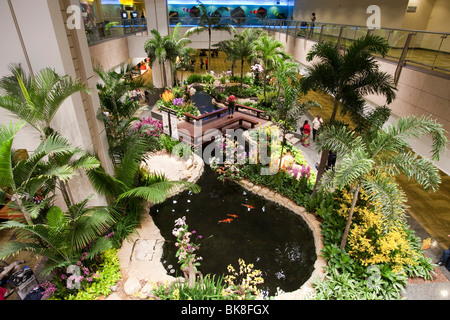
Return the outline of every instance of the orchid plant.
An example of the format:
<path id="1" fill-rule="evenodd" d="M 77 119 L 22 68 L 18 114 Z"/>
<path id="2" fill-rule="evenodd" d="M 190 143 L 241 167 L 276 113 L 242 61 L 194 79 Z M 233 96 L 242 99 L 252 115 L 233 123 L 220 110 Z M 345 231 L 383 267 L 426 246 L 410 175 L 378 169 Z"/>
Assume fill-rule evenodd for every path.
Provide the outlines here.
<path id="1" fill-rule="evenodd" d="M 176 255 L 178 261 L 181 265 L 181 270 L 187 267 L 193 267 L 196 274 L 197 272 L 197 268 L 200 264 L 202 257 L 197 255 L 195 252 L 199 249 L 199 245 L 191 242 L 191 237 L 197 233 L 194 229 L 191 233 L 188 229 L 188 225 L 186 223 L 186 217 L 184 216 L 176 220 L 175 221 L 174 228 L 172 233 L 177 239 L 175 245 L 178 249 Z M 197 239 L 201 239 L 203 237 L 201 235 L 197 235 Z"/>

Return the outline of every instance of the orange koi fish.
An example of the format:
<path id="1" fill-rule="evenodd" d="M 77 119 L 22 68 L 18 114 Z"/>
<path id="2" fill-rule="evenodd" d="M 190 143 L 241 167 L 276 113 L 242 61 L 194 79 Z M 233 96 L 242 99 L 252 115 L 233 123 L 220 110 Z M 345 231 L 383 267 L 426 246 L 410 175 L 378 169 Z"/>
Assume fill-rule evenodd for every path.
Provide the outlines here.
<path id="1" fill-rule="evenodd" d="M 225 220 L 220 220 L 219 223 L 229 223 L 234 219 L 223 219 Z"/>
<path id="2" fill-rule="evenodd" d="M 254 207 L 250 205 L 245 204 L 241 204 L 244 206 L 251 209 L 254 209 Z"/>
<path id="3" fill-rule="evenodd" d="M 239 215 L 228 214 L 226 215 L 228 216 L 232 216 L 230 217 L 237 218 L 238 216 Z"/>

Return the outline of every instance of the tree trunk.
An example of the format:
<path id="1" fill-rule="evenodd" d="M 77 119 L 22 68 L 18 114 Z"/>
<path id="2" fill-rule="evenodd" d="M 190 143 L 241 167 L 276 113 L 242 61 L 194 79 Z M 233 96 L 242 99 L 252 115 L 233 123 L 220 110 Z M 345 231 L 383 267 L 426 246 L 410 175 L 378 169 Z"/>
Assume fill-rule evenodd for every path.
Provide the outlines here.
<path id="1" fill-rule="evenodd" d="M 65 203 L 68 209 L 72 206 L 72 205 L 67 189 L 65 182 L 57 178 L 57 182 L 59 183 L 60 189 Z"/>
<path id="2" fill-rule="evenodd" d="M 283 155 L 285 143 L 286 143 L 285 133 L 283 133 L 283 137 L 281 149 L 280 154 L 279 166 L 278 171 L 282 170 L 281 169 Z"/>
<path id="3" fill-rule="evenodd" d="M 167 86 L 167 77 L 166 73 L 165 62 L 162 62 L 162 70 L 163 74 L 164 86 L 164 90 Z"/>
<path id="4" fill-rule="evenodd" d="M 351 207 L 348 219 L 344 232 L 340 247 L 341 250 L 344 250 L 346 245 L 348 235 L 350 227 L 352 221 L 352 217 L 354 212 L 354 209 L 358 198 L 360 187 L 360 185 L 359 182 L 354 193 Z"/>
<path id="5" fill-rule="evenodd" d="M 209 39 L 208 48 L 208 69 L 206 70 L 210 70 L 211 68 L 211 53 L 210 49 L 211 43 L 211 28 L 208 28 Z"/>
<path id="6" fill-rule="evenodd" d="M 323 150 L 322 153 L 319 166 L 315 184 L 313 190 L 311 197 L 313 197 L 317 191 L 318 187 L 320 183 L 320 180 L 325 170 L 327 163 L 330 150 Z M 330 119 L 330 123 L 334 122 L 336 116 L 338 105 L 339 100 L 339 96 L 337 95 L 334 100 L 334 102 L 333 111 Z"/>
<path id="7" fill-rule="evenodd" d="M 242 89 L 243 83 L 243 71 L 244 63 L 244 59 L 241 59 L 241 81 L 240 85 Z"/>
<path id="8" fill-rule="evenodd" d="M 25 219 L 28 224 L 29 225 L 33 225 L 33 222 L 31 216 L 28 212 L 20 199 L 18 194 L 14 194 L 14 198 L 15 198 L 14 202 L 15 202 L 19 209 L 23 214 Z"/>
<path id="9" fill-rule="evenodd" d="M 320 180 L 322 176 L 325 171 L 326 166 L 328 161 L 329 151 L 330 150 L 326 150 L 322 151 L 320 162 L 317 175 L 316 180 L 311 196 L 311 198 L 314 196 L 318 189 L 319 183 L 320 185 Z"/>

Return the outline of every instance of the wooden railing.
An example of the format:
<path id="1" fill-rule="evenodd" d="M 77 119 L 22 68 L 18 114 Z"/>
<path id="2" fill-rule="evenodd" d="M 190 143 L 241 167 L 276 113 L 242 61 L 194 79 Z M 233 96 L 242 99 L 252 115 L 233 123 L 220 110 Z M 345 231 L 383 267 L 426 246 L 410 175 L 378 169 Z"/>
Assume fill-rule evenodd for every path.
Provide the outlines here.
<path id="1" fill-rule="evenodd" d="M 219 119 L 221 114 L 227 112 L 228 108 L 226 107 L 224 108 L 218 109 L 214 111 L 204 114 L 197 116 L 195 116 L 189 113 L 184 113 L 185 118 L 186 116 L 186 121 L 190 122 L 190 120 L 194 120 L 198 121 L 213 116 L 217 116 Z M 240 109 L 245 109 L 250 111 L 255 112 L 257 117 L 260 118 L 265 111 L 263 110 L 240 104 L 235 104 L 235 110 L 237 111 Z"/>

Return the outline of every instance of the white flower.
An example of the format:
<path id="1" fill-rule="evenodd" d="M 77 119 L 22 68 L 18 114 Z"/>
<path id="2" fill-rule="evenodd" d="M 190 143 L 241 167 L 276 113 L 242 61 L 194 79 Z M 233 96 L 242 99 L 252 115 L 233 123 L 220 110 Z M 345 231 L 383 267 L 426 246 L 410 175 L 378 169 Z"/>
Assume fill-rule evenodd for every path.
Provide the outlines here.
<path id="1" fill-rule="evenodd" d="M 186 218 L 184 215 L 183 217 L 176 220 L 175 221 L 175 226 L 183 226 L 187 223 L 185 223 Z"/>

